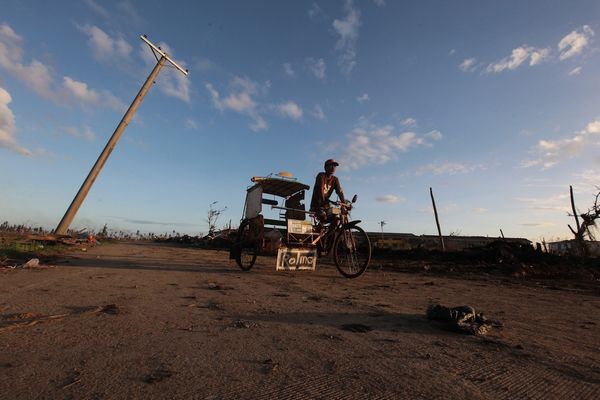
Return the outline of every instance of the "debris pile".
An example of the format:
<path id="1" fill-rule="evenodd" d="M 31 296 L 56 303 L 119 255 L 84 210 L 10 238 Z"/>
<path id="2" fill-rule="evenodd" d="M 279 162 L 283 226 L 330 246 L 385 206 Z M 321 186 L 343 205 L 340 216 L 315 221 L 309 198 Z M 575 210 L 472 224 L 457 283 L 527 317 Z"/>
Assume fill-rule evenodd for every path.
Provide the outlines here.
<path id="1" fill-rule="evenodd" d="M 432 304 L 428 306 L 426 314 L 428 319 L 442 323 L 444 328 L 455 332 L 476 335 L 486 335 L 492 327 L 503 327 L 499 321 L 489 320 L 481 313 L 477 313 L 473 307 L 469 306 L 462 306 L 450 308 L 439 304 Z"/>

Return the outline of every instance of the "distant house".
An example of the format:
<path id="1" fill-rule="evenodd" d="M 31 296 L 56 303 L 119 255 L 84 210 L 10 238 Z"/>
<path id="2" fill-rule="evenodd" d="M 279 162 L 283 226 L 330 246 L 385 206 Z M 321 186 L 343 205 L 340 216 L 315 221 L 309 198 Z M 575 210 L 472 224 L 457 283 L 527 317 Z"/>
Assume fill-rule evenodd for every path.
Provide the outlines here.
<path id="1" fill-rule="evenodd" d="M 577 254 L 579 251 L 578 244 L 576 240 L 564 240 L 555 242 L 547 243 L 548 251 L 550 253 L 560 255 L 570 255 Z M 595 257 L 600 257 L 600 241 L 585 241 L 586 246 L 588 250 L 588 255 Z"/>

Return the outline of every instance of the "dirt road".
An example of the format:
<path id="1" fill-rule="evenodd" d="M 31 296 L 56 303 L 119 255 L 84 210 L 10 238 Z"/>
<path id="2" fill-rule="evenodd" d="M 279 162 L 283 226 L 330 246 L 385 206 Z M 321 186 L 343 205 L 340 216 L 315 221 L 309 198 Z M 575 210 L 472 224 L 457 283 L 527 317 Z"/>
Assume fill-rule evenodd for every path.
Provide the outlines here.
<path id="1" fill-rule="evenodd" d="M 484 277 L 469 280 L 377 268 L 377 263 L 361 277 L 350 281 L 341 277 L 332 265 L 319 265 L 317 272 L 287 273 L 275 272 L 273 258 L 262 258 L 250 273 L 244 273 L 228 260 L 228 253 L 144 243 L 100 245 L 56 264 L 56 268 L 0 272 L 0 399 L 155 399 L 396 399 L 400 398 L 487 399 L 591 399 L 600 398 L 600 296 L 589 291 L 565 290 Z M 447 332 L 425 320 L 425 309 L 432 301 L 452 306 L 470 305 L 503 322 L 504 327 L 483 338 Z"/>

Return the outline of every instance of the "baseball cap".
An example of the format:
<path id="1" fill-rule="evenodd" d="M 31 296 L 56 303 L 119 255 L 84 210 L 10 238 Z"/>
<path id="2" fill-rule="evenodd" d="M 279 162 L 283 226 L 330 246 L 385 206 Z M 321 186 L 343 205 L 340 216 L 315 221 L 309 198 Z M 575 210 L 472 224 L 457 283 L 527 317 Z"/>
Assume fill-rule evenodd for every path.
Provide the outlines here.
<path id="1" fill-rule="evenodd" d="M 332 159 L 327 159 L 329 160 L 326 160 L 324 164 L 325 166 L 330 165 L 340 166 L 339 165 L 339 164 L 336 160 Z"/>

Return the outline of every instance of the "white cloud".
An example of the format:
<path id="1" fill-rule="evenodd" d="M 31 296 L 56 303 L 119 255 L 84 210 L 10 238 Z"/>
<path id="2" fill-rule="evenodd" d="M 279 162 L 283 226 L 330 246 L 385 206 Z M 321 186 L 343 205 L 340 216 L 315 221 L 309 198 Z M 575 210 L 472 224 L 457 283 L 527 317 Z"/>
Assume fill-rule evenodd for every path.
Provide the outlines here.
<path id="1" fill-rule="evenodd" d="M 413 132 L 408 132 L 394 133 L 394 127 L 390 125 L 377 126 L 361 120 L 357 126 L 347 135 L 346 148 L 342 157 L 343 165 L 348 165 L 350 169 L 357 169 L 361 167 L 376 164 L 384 164 L 398 158 L 399 153 L 405 152 L 414 147 L 431 145 L 429 140 L 440 140 L 434 137 L 420 136 Z"/>
<path id="2" fill-rule="evenodd" d="M 320 120 L 324 120 L 326 117 L 322 108 L 318 103 L 317 105 L 315 105 L 311 113 L 311 114 L 315 119 Z"/>
<path id="3" fill-rule="evenodd" d="M 442 133 L 440 131 L 436 130 L 432 130 L 424 135 L 426 137 L 424 138 L 430 139 L 436 141 L 441 140 L 443 137 Z"/>
<path id="4" fill-rule="evenodd" d="M 103 17 L 108 17 L 110 16 L 107 10 L 101 6 L 93 0 L 84 0 L 84 4 L 85 4 L 92 10 Z"/>
<path id="5" fill-rule="evenodd" d="M 468 72 L 473 71 L 476 69 L 476 65 L 477 59 L 475 58 L 467 58 L 459 65 L 459 69 L 460 69 L 464 72 Z"/>
<path id="6" fill-rule="evenodd" d="M 88 105 L 107 106 L 120 110 L 124 105 L 113 95 L 108 91 L 97 92 L 90 88 L 84 83 L 65 76 L 60 86 L 55 80 L 53 70 L 36 59 L 27 64 L 23 62 L 23 50 L 21 46 L 22 37 L 18 35 L 6 24 L 1 24 L 0 29 L 0 66 L 12 75 L 23 82 L 40 96 L 47 98 L 58 104 L 76 104 L 84 107 Z"/>
<path id="7" fill-rule="evenodd" d="M 455 55 L 457 51 L 455 50 L 457 49 L 451 49 L 449 52 L 449 54 L 450 56 Z"/>
<path id="8" fill-rule="evenodd" d="M 338 39 L 336 43 L 336 49 L 340 54 L 338 59 L 338 63 L 343 73 L 350 74 L 356 65 L 356 42 L 358 38 L 358 32 L 361 24 L 360 17 L 360 12 L 353 4 L 352 0 L 346 0 L 344 8 L 346 14 L 343 19 L 335 19 L 332 24 L 335 32 L 338 36 Z"/>
<path id="9" fill-rule="evenodd" d="M 373 0 L 373 2 L 374 2 L 376 6 L 380 7 L 384 7 L 386 3 L 385 4 L 385 0 Z"/>
<path id="10" fill-rule="evenodd" d="M 435 175 L 451 175 L 468 173 L 481 168 L 480 166 L 473 165 L 461 163 L 446 162 L 444 163 L 431 163 L 424 166 L 419 167 L 416 172 L 417 175 L 422 175 L 427 173 L 431 173 Z"/>
<path id="11" fill-rule="evenodd" d="M 291 64 L 289 63 L 284 63 L 283 66 L 284 71 L 284 75 L 290 77 L 295 77 L 295 72 Z"/>
<path id="12" fill-rule="evenodd" d="M 400 196 L 388 194 L 389 195 L 385 195 L 377 197 L 376 196 L 376 200 L 377 202 L 386 203 L 400 203 L 405 201 L 406 199 Z"/>
<path id="13" fill-rule="evenodd" d="M 0 148 L 4 148 L 18 153 L 22 155 L 28 156 L 32 155 L 30 151 L 18 145 L 16 139 L 16 131 L 13 111 L 7 106 L 12 100 L 11 94 L 0 86 Z"/>
<path id="14" fill-rule="evenodd" d="M 74 80 L 66 75 L 63 79 L 63 85 L 66 90 L 76 99 L 90 104 L 99 104 L 99 96 L 97 92 L 88 88 L 88 84 Z"/>
<path id="15" fill-rule="evenodd" d="M 476 214 L 484 214 L 490 211 L 489 210 L 489 209 L 481 207 L 477 208 L 474 208 L 473 211 Z"/>
<path id="16" fill-rule="evenodd" d="M 124 58 L 128 58 L 133 48 L 119 35 L 118 37 L 112 37 L 97 26 L 85 25 L 78 28 L 88 35 L 88 43 L 90 46 L 96 59 L 105 61 L 107 60 L 111 60 L 116 57 Z"/>
<path id="17" fill-rule="evenodd" d="M 564 60 L 582 53 L 584 49 L 588 46 L 591 41 L 591 39 L 595 34 L 591 27 L 585 25 L 577 30 L 573 31 L 561 39 L 561 40 L 558 44 L 558 48 L 560 53 L 559 60 Z"/>
<path id="18" fill-rule="evenodd" d="M 411 117 L 408 117 L 401 121 L 401 124 L 404 126 L 411 127 L 415 127 L 417 124 L 417 120 Z"/>
<path id="19" fill-rule="evenodd" d="M 600 119 L 588 123 L 584 129 L 576 133 L 571 137 L 555 140 L 540 140 L 532 151 L 539 154 L 538 158 L 530 160 L 526 160 L 521 163 L 521 167 L 526 168 L 540 166 L 544 169 L 548 169 L 565 160 L 573 158 L 578 155 L 591 144 L 600 144 Z"/>
<path id="20" fill-rule="evenodd" d="M 366 93 L 363 94 L 363 95 L 356 97 L 356 99 L 359 103 L 363 103 L 369 101 L 370 99 L 368 94 Z"/>
<path id="21" fill-rule="evenodd" d="M 276 105 L 275 108 L 281 116 L 287 117 L 292 119 L 297 120 L 301 119 L 303 115 L 303 111 L 302 108 L 292 101 L 290 101 L 285 103 Z"/>
<path id="22" fill-rule="evenodd" d="M 190 102 L 191 84 L 190 78 L 174 68 L 168 68 L 166 67 L 161 70 L 156 82 L 159 89 L 165 94 L 188 103 Z M 148 67 L 154 67 L 156 64 L 156 60 L 152 52 L 145 43 L 142 43 L 140 49 L 140 55 Z M 157 44 L 163 51 L 173 58 L 175 62 L 183 68 L 187 68 L 185 62 L 174 59 L 173 53 L 168 45 L 164 41 Z"/>
<path id="23" fill-rule="evenodd" d="M 537 65 L 544 61 L 548 56 L 551 50 L 547 49 L 540 49 L 524 45 L 520 47 L 513 49 L 510 56 L 506 57 L 499 61 L 491 64 L 486 68 L 486 72 L 491 73 L 498 73 L 507 70 L 514 70 L 520 66 L 529 59 L 530 60 L 529 65 L 532 66 Z"/>
<path id="24" fill-rule="evenodd" d="M 253 121 L 249 126 L 254 131 L 264 130 L 268 127 L 266 122 L 260 114 L 259 115 L 257 104 L 253 97 L 258 94 L 258 85 L 247 78 L 235 77 L 229 84 L 229 94 L 223 98 L 219 92 L 209 82 L 205 85 L 211 96 L 214 107 L 221 111 L 231 110 L 240 114 L 246 115 L 251 117 Z"/>
<path id="25" fill-rule="evenodd" d="M 308 68 L 317 79 L 324 80 L 326 76 L 326 65 L 323 59 L 322 58 L 318 59 L 310 58 L 310 57 L 306 59 L 306 64 Z"/>
<path id="26" fill-rule="evenodd" d="M 579 75 L 581 73 L 582 67 L 580 66 L 575 68 L 570 71 L 569 71 L 568 75 L 571 76 Z"/>
<path id="27" fill-rule="evenodd" d="M 79 129 L 75 127 L 65 127 L 64 130 L 71 136 L 77 138 L 82 138 L 86 140 L 91 142 L 95 140 L 96 136 L 92 129 L 88 126 L 84 126 L 83 129 Z"/>

